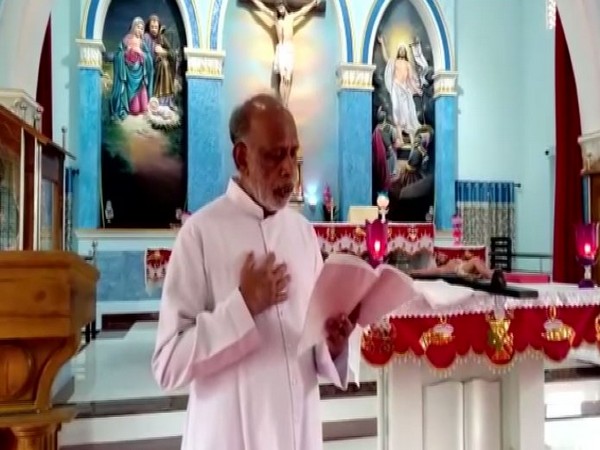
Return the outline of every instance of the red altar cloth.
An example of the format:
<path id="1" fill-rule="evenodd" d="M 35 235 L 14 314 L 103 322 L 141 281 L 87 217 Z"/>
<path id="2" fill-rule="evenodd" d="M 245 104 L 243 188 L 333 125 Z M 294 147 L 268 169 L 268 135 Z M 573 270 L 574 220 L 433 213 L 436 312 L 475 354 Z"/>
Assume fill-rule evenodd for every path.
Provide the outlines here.
<path id="1" fill-rule="evenodd" d="M 495 319 L 493 313 L 463 314 L 439 317 L 391 317 L 380 324 L 372 326 L 364 332 L 361 348 L 362 356 L 372 365 L 381 366 L 389 363 L 394 355 L 410 355 L 425 359 L 436 369 L 449 369 L 457 359 L 471 353 L 485 357 L 494 366 L 505 366 L 512 362 L 516 356 L 527 351 L 534 351 L 554 361 L 563 361 L 572 348 L 576 348 L 584 342 L 600 346 L 600 304 L 584 306 L 517 308 L 507 311 L 503 319 Z"/>
<path id="2" fill-rule="evenodd" d="M 329 254 L 335 252 L 346 252 L 360 255 L 367 252 L 364 225 L 353 225 L 345 223 L 313 223 L 322 252 Z M 413 255 L 423 251 L 433 254 L 434 250 L 434 226 L 430 223 L 416 223 L 412 224 L 396 223 L 388 223 L 388 253 L 399 251 L 409 255 Z"/>
<path id="3" fill-rule="evenodd" d="M 433 223 L 388 223 L 389 238 L 388 245 L 388 253 L 400 252 L 411 256 L 422 252 L 434 255 L 442 254 L 450 258 L 464 258 L 467 251 L 485 261 L 487 249 L 483 246 L 456 247 L 452 246 L 434 247 L 435 229 Z M 333 222 L 335 223 L 313 223 L 322 252 L 327 254 L 335 252 L 346 252 L 361 255 L 367 252 L 364 226 Z M 170 249 L 161 248 L 157 249 L 147 249 L 145 253 L 145 269 L 147 290 L 151 291 L 161 286 L 163 282 L 171 252 Z"/>

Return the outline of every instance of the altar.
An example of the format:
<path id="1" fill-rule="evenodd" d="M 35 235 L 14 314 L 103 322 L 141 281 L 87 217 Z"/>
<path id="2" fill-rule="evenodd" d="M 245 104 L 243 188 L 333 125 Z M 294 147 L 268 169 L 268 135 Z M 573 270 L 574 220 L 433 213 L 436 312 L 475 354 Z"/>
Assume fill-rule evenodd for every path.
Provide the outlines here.
<path id="1" fill-rule="evenodd" d="M 527 286 L 539 291 L 539 298 L 526 300 L 476 293 L 468 303 L 454 307 L 434 309 L 418 298 L 409 302 L 385 320 L 368 328 L 362 336 L 361 355 L 369 364 L 381 368 L 378 385 L 379 416 L 379 449 L 433 450 L 486 449 L 543 450 L 545 414 L 544 395 L 544 360 L 563 361 L 571 350 L 583 344 L 600 345 L 600 289 L 583 290 L 571 285 L 541 284 Z"/>

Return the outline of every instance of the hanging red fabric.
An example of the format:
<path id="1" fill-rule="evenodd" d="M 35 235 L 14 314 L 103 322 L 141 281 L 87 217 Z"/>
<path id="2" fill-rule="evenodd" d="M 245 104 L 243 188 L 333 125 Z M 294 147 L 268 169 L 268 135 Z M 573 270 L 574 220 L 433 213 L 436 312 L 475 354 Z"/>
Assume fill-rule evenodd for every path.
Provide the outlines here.
<path id="1" fill-rule="evenodd" d="M 557 282 L 577 283 L 582 278 L 582 269 L 576 260 L 575 226 L 583 220 L 583 194 L 581 174 L 582 166 L 582 157 L 578 139 L 581 134 L 580 117 L 576 84 L 570 55 L 559 13 L 557 15 L 555 45 L 555 77 L 556 155 L 554 237 L 553 260 L 553 280 Z"/>
<path id="2" fill-rule="evenodd" d="M 49 19 L 47 24 L 40 56 L 40 62 L 38 72 L 38 82 L 37 87 L 36 100 L 44 109 L 42 116 L 42 133 L 51 138 L 53 134 L 53 116 L 52 111 L 53 107 L 52 100 L 52 58 L 51 19 Z"/>

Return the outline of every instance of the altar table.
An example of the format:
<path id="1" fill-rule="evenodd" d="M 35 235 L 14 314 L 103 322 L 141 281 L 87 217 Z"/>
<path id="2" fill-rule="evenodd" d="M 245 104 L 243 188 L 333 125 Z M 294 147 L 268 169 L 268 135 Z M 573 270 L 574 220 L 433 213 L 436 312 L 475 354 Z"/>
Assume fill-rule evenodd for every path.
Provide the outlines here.
<path id="1" fill-rule="evenodd" d="M 388 254 L 396 253 L 411 256 L 422 255 L 426 257 L 431 257 L 443 255 L 448 259 L 457 258 L 464 258 L 471 255 L 486 261 L 486 246 L 434 246 L 435 230 L 433 223 L 388 223 Z M 363 225 L 355 225 L 347 223 L 333 222 L 329 223 L 313 223 L 322 253 L 327 254 L 338 252 L 352 253 L 361 256 L 366 253 L 366 236 Z M 171 253 L 171 249 L 161 248 L 148 248 L 145 253 L 145 277 L 147 289 L 150 293 L 162 285 Z"/>
<path id="2" fill-rule="evenodd" d="M 366 234 L 362 225 L 332 222 L 332 223 L 313 223 L 322 252 L 326 254 L 338 252 L 346 252 L 361 255 L 367 251 L 366 242 Z M 413 255 L 424 252 L 434 255 L 434 238 L 435 230 L 432 223 L 388 223 L 388 242 L 387 247 L 388 253 L 402 252 L 408 255 Z"/>
<path id="3" fill-rule="evenodd" d="M 570 350 L 584 343 L 600 346 L 600 289 L 582 290 L 573 285 L 542 284 L 526 286 L 539 290 L 540 298 L 523 300 L 476 292 L 469 304 L 433 310 L 424 300 L 414 299 L 379 324 L 375 324 L 364 331 L 361 348 L 362 356 L 368 363 L 381 368 L 378 390 L 379 406 L 379 450 L 451 450 L 458 448 L 477 449 L 484 444 L 486 449 L 543 450 L 545 415 L 544 392 L 544 359 L 560 362 L 566 358 Z M 488 439 L 485 444 L 471 442 L 470 446 L 461 440 L 467 439 L 464 428 L 444 436 L 442 429 L 433 434 L 427 422 L 426 400 L 439 395 L 429 390 L 446 382 L 461 384 L 472 379 L 499 380 L 498 411 L 490 413 L 495 425 L 481 422 L 469 425 L 475 440 Z M 437 420 L 454 421 L 461 426 L 464 406 L 459 406 L 456 413 Z M 485 429 L 496 430 L 499 436 L 492 438 L 483 436 Z M 447 405 L 440 402 L 440 413 Z"/>

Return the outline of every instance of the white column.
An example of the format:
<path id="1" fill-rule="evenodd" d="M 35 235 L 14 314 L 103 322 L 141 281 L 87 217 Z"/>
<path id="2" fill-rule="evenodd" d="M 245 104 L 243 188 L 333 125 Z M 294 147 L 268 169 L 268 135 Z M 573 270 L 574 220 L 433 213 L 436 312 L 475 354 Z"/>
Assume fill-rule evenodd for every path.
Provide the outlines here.
<path id="1" fill-rule="evenodd" d="M 53 1 L 27 0 L 4 0 L 0 20 L 0 46 L 0 61 L 2 61 L 2 70 L 0 70 L 0 88 L 6 88 L 22 90 L 33 97 L 36 92 L 41 51 L 45 33 Z"/>
<path id="2" fill-rule="evenodd" d="M 102 54 L 105 49 L 103 42 L 100 40 L 76 39 L 76 42 L 79 47 L 79 62 L 78 66 L 81 68 L 85 68 L 101 70 L 102 68 Z"/>
<path id="3" fill-rule="evenodd" d="M 225 56 L 225 52 L 221 51 L 199 49 L 185 47 L 184 52 L 187 62 L 187 68 L 186 77 L 212 78 L 221 79 L 223 78 L 223 65 Z"/>
<path id="4" fill-rule="evenodd" d="M 387 442 L 388 446 L 384 448 L 380 446 L 378 450 L 423 450 L 424 443 L 423 438 L 423 389 L 422 370 L 420 364 L 413 362 L 403 362 L 401 363 L 390 363 L 389 368 L 387 397 L 387 406 L 388 416 L 377 418 L 387 422 L 388 437 Z"/>
<path id="5" fill-rule="evenodd" d="M 373 73 L 376 67 L 374 65 L 364 64 L 351 64 L 341 64 L 338 69 L 338 73 L 339 89 L 353 89 L 367 91 L 373 91 L 373 86 L 372 79 Z"/>
<path id="6" fill-rule="evenodd" d="M 423 434 L 424 450 L 464 450 L 464 418 L 463 385 L 461 381 L 448 380 L 423 387 L 424 405 L 423 415 L 424 421 Z M 493 450 L 488 448 L 484 450 Z"/>
<path id="7" fill-rule="evenodd" d="M 433 77 L 434 83 L 434 98 L 441 96 L 457 96 L 457 86 L 458 72 L 454 71 L 440 71 L 435 73 Z"/>
<path id="8" fill-rule="evenodd" d="M 0 104 L 11 111 L 27 123 L 32 126 L 39 128 L 41 124 L 40 119 L 43 108 L 23 89 L 0 89 Z"/>
<path id="9" fill-rule="evenodd" d="M 378 386 L 379 406 L 379 441 L 378 450 L 413 450 L 438 449 L 441 444 L 436 433 L 448 435 L 446 449 L 462 448 L 461 437 L 474 430 L 473 423 L 463 424 L 463 407 L 472 410 L 475 403 L 486 403 L 483 414 L 495 423 L 481 424 L 480 429 L 491 434 L 491 446 L 484 450 L 493 450 L 500 439 L 501 432 L 502 449 L 519 450 L 544 450 L 545 405 L 544 400 L 544 367 L 542 358 L 529 357 L 516 362 L 507 374 L 502 376 L 493 373 L 488 362 L 474 360 L 455 365 L 450 379 L 440 377 L 429 369 L 426 362 L 404 361 L 387 365 L 387 380 L 380 378 L 380 383 L 386 383 L 388 388 Z M 471 405 L 465 405 L 457 383 L 467 383 L 476 378 L 482 378 L 494 382 L 500 381 L 500 398 L 475 398 L 473 386 L 465 388 L 469 391 L 467 402 Z M 440 419 L 444 414 L 448 416 L 446 425 L 440 425 Z M 442 416 L 436 416 L 435 402 L 438 402 Z M 500 432 L 498 425 L 502 416 Z M 489 392 L 494 393 L 493 385 Z"/>
<path id="10" fill-rule="evenodd" d="M 474 379 L 464 383 L 464 450 L 501 450 L 502 446 L 501 431 L 501 382 L 496 380 Z"/>
<path id="11" fill-rule="evenodd" d="M 544 387 L 544 363 L 542 358 L 527 357 L 518 362 L 502 380 L 502 422 L 503 448 L 514 450 L 544 450 L 545 416 Z"/>
<path id="12" fill-rule="evenodd" d="M 577 86 L 582 132 L 585 136 L 591 134 L 600 129 L 600 86 L 598 82 L 600 78 L 600 66 L 597 62 L 600 58 L 600 3 L 596 0 L 557 0 L 558 9 L 568 45 Z"/>

